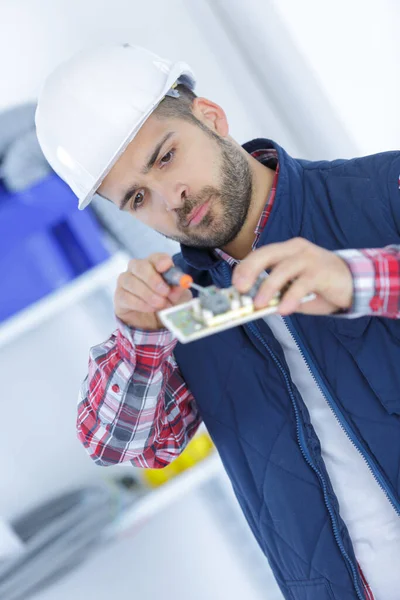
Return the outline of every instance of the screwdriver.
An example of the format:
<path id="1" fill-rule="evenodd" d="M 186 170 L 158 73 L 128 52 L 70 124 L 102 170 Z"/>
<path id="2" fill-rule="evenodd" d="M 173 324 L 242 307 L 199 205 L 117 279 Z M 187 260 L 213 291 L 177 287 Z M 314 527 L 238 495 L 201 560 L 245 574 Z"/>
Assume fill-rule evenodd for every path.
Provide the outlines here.
<path id="1" fill-rule="evenodd" d="M 179 286 L 185 289 L 191 288 L 195 289 L 201 293 L 208 293 L 207 289 L 193 282 L 193 278 L 189 275 L 184 273 L 180 268 L 174 266 L 169 269 L 165 272 L 160 274 L 167 284 L 175 286 Z"/>
<path id="2" fill-rule="evenodd" d="M 184 273 L 180 268 L 174 266 L 169 269 L 165 272 L 161 274 L 165 281 L 170 285 L 179 286 L 186 289 L 193 288 L 202 293 L 208 294 L 209 293 L 207 289 L 193 282 L 193 278 L 189 275 Z M 247 294 L 254 299 L 257 293 L 259 288 L 267 276 L 266 273 L 261 273 L 260 275 Z"/>

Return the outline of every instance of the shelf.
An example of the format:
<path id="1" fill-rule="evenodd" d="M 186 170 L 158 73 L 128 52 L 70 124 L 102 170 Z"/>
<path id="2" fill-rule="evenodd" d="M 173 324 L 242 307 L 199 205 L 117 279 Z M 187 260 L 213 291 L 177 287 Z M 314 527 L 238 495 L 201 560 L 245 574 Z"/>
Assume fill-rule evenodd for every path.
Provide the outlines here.
<path id="1" fill-rule="evenodd" d="M 210 457 L 205 459 L 195 466 L 163 485 L 150 491 L 140 498 L 113 523 L 108 530 L 108 534 L 112 537 L 119 537 L 128 534 L 130 530 L 143 523 L 180 499 L 185 495 L 224 472 L 221 461 L 216 451 Z"/>
<path id="2" fill-rule="evenodd" d="M 111 284 L 117 277 L 119 273 L 126 269 L 129 258 L 123 253 L 117 253 L 100 265 L 90 270 L 53 293 L 47 296 L 0 324 L 0 348 L 10 343 L 29 330 L 33 329 L 84 298 L 97 289 Z"/>

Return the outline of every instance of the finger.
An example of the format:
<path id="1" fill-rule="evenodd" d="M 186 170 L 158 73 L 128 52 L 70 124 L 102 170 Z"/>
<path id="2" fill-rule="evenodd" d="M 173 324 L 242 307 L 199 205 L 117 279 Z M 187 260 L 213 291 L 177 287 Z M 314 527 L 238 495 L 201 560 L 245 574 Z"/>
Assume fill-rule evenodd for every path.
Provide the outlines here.
<path id="1" fill-rule="evenodd" d="M 155 261 L 153 262 L 149 259 L 141 260 L 143 259 L 135 259 L 131 260 L 128 266 L 128 271 L 144 282 L 148 287 L 158 294 L 166 296 L 169 292 L 170 289 L 168 285 L 164 280 L 157 269 L 162 269 L 166 270 L 173 264 L 171 258 L 163 254 L 164 258 L 159 260 L 155 259 L 151 259 Z"/>
<path id="2" fill-rule="evenodd" d="M 119 285 L 123 290 L 132 294 L 143 300 L 147 304 L 149 304 L 155 308 L 158 309 L 165 307 L 165 297 L 158 293 L 157 293 L 147 285 L 148 284 L 136 276 L 126 273 L 119 278 Z"/>
<path id="3" fill-rule="evenodd" d="M 306 264 L 303 253 L 295 257 L 291 257 L 284 260 L 272 269 L 271 273 L 260 287 L 254 302 L 256 308 L 261 308 L 267 306 L 269 302 L 276 293 L 281 291 L 288 283 L 300 276 L 300 274 L 304 271 Z"/>
<path id="4" fill-rule="evenodd" d="M 161 273 L 165 272 L 169 268 L 174 266 L 174 264 L 171 256 L 165 253 L 155 253 L 150 255 L 147 260 L 153 265 L 157 272 Z"/>
<path id="5" fill-rule="evenodd" d="M 318 297 L 314 300 L 302 303 L 300 305 L 297 312 L 305 314 L 316 315 L 326 315 L 331 314 L 337 311 L 338 307 L 331 302 L 328 301 L 320 296 L 316 296 Z"/>
<path id="6" fill-rule="evenodd" d="M 297 311 L 300 307 L 301 301 L 306 295 L 314 291 L 315 287 L 315 279 L 305 274 L 303 274 L 291 284 L 284 296 L 279 305 L 279 313 L 282 315 L 287 315 Z"/>
<path id="7" fill-rule="evenodd" d="M 177 286 L 175 286 L 170 289 L 170 294 L 169 292 L 168 298 L 172 303 L 174 305 L 180 304 L 184 302 L 190 301 L 193 297 L 192 293 L 188 290 Z"/>
<path id="8" fill-rule="evenodd" d="M 307 247 L 308 242 L 300 238 L 296 238 L 286 242 L 267 245 L 253 252 L 243 260 L 240 264 L 235 267 L 232 278 L 233 284 L 239 291 L 243 293 L 249 290 L 254 283 L 261 272 L 272 267 L 283 260 L 298 254 Z"/>
<path id="9" fill-rule="evenodd" d="M 146 302 L 141 298 L 125 290 L 120 289 L 117 301 L 118 309 L 123 311 L 130 312 L 132 311 L 146 313 L 155 313 L 159 308 L 153 306 Z M 167 306 L 167 301 L 165 301 L 165 309 Z"/>

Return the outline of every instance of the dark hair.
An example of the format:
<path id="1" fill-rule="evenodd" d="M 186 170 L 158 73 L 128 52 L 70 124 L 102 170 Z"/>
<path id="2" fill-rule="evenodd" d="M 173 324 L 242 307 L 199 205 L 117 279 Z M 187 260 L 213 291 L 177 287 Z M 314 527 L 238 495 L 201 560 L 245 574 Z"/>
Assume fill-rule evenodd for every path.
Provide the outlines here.
<path id="1" fill-rule="evenodd" d="M 174 89 L 179 93 L 179 97 L 165 96 L 157 108 L 154 112 L 155 115 L 160 118 L 177 118 L 192 122 L 198 125 L 199 123 L 198 119 L 193 115 L 192 109 L 193 101 L 197 96 L 190 88 L 182 84 L 178 84 Z"/>
<path id="2" fill-rule="evenodd" d="M 161 119 L 166 118 L 173 118 L 182 119 L 191 123 L 197 126 L 206 134 L 218 142 L 221 142 L 219 136 L 197 118 L 192 111 L 192 107 L 194 99 L 197 98 L 196 94 L 187 86 L 183 84 L 178 84 L 175 88 L 179 93 L 179 97 L 165 96 L 154 112 L 157 117 Z"/>

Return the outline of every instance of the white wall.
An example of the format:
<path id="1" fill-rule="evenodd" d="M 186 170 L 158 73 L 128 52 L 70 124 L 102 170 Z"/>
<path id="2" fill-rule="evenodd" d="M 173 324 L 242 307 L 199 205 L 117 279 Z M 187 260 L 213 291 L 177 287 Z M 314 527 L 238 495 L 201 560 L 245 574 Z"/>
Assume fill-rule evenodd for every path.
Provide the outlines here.
<path id="1" fill-rule="evenodd" d="M 172 59 L 186 60 L 194 69 L 199 81 L 199 94 L 208 95 L 225 107 L 232 121 L 232 133 L 242 140 L 257 134 L 257 123 L 250 108 L 242 104 L 239 87 L 225 75 L 223 66 L 214 59 L 212 48 L 202 35 L 191 12 L 190 2 L 183 0 L 146 0 L 43 0 L 3 0 L 0 4 L 0 62 L 1 68 L 0 97 L 0 109 L 23 101 L 35 99 L 46 76 L 57 64 L 82 48 L 105 41 L 130 41 L 147 47 L 155 52 Z M 218 36 L 213 43 L 219 44 Z"/>
<path id="2" fill-rule="evenodd" d="M 280 14 L 300 52 L 307 61 L 342 121 L 356 142 L 361 154 L 365 154 L 399 148 L 400 138 L 399 100 L 400 90 L 399 68 L 400 60 L 400 41 L 398 29 L 400 17 L 400 3 L 396 0 L 336 0 L 332 2 L 322 2 L 318 0 L 270 0 L 259 4 L 267 19 L 269 3 Z"/>

